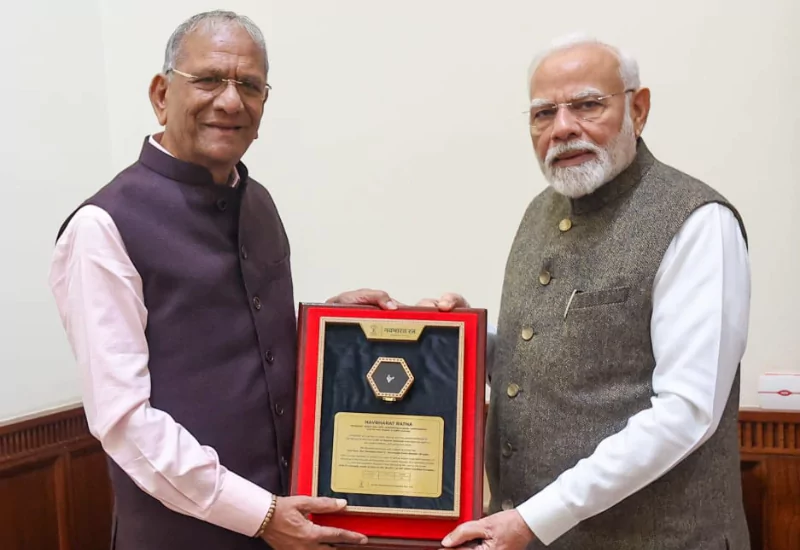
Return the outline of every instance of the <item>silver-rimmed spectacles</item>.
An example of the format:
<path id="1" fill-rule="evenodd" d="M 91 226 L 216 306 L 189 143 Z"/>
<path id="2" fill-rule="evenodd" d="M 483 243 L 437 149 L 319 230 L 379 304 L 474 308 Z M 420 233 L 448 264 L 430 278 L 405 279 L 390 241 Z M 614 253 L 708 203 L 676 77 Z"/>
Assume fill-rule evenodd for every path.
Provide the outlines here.
<path id="1" fill-rule="evenodd" d="M 602 116 L 608 106 L 608 99 L 635 91 L 631 88 L 624 91 L 610 94 L 602 94 L 591 93 L 582 95 L 567 102 L 559 103 L 535 102 L 529 110 L 524 113 L 529 115 L 529 124 L 533 132 L 540 133 L 548 129 L 553 123 L 557 115 L 558 109 L 562 107 L 566 108 L 576 117 L 581 120 L 590 121 L 596 120 Z"/>
<path id="2" fill-rule="evenodd" d="M 183 72 L 173 68 L 166 71 L 175 73 L 189 79 L 189 83 L 193 86 L 198 89 L 215 95 L 221 93 L 230 82 L 235 85 L 241 96 L 248 98 L 262 100 L 266 100 L 272 87 L 267 83 L 263 83 L 259 81 L 250 79 L 244 79 L 240 80 L 231 78 L 222 77 L 218 75 L 198 76 Z"/>

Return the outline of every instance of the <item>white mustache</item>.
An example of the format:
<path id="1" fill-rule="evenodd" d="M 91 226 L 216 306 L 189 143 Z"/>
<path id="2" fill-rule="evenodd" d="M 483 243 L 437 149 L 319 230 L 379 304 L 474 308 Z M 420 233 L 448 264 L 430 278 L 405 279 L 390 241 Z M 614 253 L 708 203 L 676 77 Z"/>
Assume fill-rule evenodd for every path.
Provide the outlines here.
<path id="1" fill-rule="evenodd" d="M 588 151 L 600 155 L 602 152 L 601 148 L 591 142 L 580 140 L 576 140 L 565 143 L 556 145 L 550 148 L 547 152 L 545 160 L 545 165 L 550 167 L 557 157 L 570 152 L 579 151 Z"/>

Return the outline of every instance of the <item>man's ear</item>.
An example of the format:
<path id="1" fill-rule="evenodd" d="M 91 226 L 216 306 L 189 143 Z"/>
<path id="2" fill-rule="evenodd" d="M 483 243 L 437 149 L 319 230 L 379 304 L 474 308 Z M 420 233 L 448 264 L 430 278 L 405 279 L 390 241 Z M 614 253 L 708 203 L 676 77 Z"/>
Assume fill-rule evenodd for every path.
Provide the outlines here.
<path id="1" fill-rule="evenodd" d="M 267 100 L 267 98 L 265 97 L 262 102 L 262 115 L 261 115 L 263 118 L 263 115 Z M 259 137 L 259 130 L 257 127 L 256 133 L 254 139 L 256 139 L 256 141 Z M 260 119 L 259 121 L 259 129 L 260 127 Z"/>
<path id="2" fill-rule="evenodd" d="M 167 101 L 168 81 L 166 76 L 162 74 L 156 74 L 152 80 L 149 89 L 149 95 L 152 107 L 156 115 L 158 121 L 160 125 L 165 126 L 167 121 Z"/>
<path id="3" fill-rule="evenodd" d="M 631 115 L 634 128 L 634 132 L 637 138 L 641 136 L 645 127 L 649 113 L 650 107 L 650 89 L 645 87 L 637 90 L 634 93 L 631 104 Z"/>

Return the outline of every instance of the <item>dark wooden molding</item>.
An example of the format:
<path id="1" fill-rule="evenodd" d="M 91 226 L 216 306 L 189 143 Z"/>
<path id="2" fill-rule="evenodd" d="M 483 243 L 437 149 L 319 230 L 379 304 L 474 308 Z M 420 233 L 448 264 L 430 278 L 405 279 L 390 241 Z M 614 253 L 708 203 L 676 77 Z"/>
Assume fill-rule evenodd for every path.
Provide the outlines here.
<path id="1" fill-rule="evenodd" d="M 800 412 L 768 411 L 757 409 L 741 409 L 739 416 L 739 429 L 740 449 L 743 456 L 752 455 L 779 455 L 800 456 Z"/>
<path id="2" fill-rule="evenodd" d="M 49 450 L 58 449 L 65 445 L 71 445 L 89 442 L 93 439 L 88 429 L 83 408 L 77 407 L 6 425 L 0 427 L 0 467 L 6 462 L 22 459 L 32 454 L 40 454 Z"/>

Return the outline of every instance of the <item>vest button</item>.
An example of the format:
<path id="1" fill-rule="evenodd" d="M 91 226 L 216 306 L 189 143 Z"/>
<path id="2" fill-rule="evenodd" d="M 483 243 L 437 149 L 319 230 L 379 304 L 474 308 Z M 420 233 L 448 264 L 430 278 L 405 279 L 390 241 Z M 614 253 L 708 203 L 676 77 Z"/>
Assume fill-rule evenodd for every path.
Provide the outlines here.
<path id="1" fill-rule="evenodd" d="M 276 403 L 275 406 L 275 411 L 278 416 L 282 416 L 284 413 L 284 408 L 278 403 Z"/>
<path id="2" fill-rule="evenodd" d="M 546 270 L 542 270 L 540 273 L 539 277 L 539 281 L 541 285 L 545 286 L 549 284 L 552 278 L 550 272 Z"/>
<path id="3" fill-rule="evenodd" d="M 565 232 L 570 230 L 572 228 L 572 224 L 571 219 L 567 218 L 560 220 L 558 227 L 561 232 Z"/>
<path id="4" fill-rule="evenodd" d="M 271 350 L 267 350 L 264 355 L 265 360 L 268 364 L 272 364 L 274 361 L 274 356 Z"/>
<path id="5" fill-rule="evenodd" d="M 242 259 L 246 260 L 248 257 L 248 255 L 246 247 L 243 244 L 241 247 L 241 255 Z"/>
<path id="6" fill-rule="evenodd" d="M 259 297 L 258 296 L 254 296 L 252 300 L 253 305 L 256 310 L 260 310 L 261 308 L 261 302 Z"/>
<path id="7" fill-rule="evenodd" d="M 224 199 L 219 199 L 216 203 L 217 208 L 221 211 L 225 211 L 227 208 L 227 201 Z"/>
<path id="8" fill-rule="evenodd" d="M 515 383 L 510 383 L 507 388 L 507 393 L 508 397 L 513 398 L 517 396 L 520 390 L 519 386 Z"/>
<path id="9" fill-rule="evenodd" d="M 281 464 L 283 468 L 288 468 L 289 464 L 288 461 L 285 456 L 281 458 Z"/>
<path id="10" fill-rule="evenodd" d="M 513 509 L 513 502 L 509 499 L 507 499 L 503 501 L 501 505 L 503 510 L 506 511 Z"/>
<path id="11" fill-rule="evenodd" d="M 512 443 L 506 442 L 508 443 L 505 443 L 502 449 L 502 455 L 505 457 L 510 457 L 513 453 L 513 448 L 511 444 Z"/>
<path id="12" fill-rule="evenodd" d="M 521 331 L 521 336 L 523 340 L 527 341 L 531 340 L 534 335 L 534 330 L 530 327 L 524 327 Z"/>

